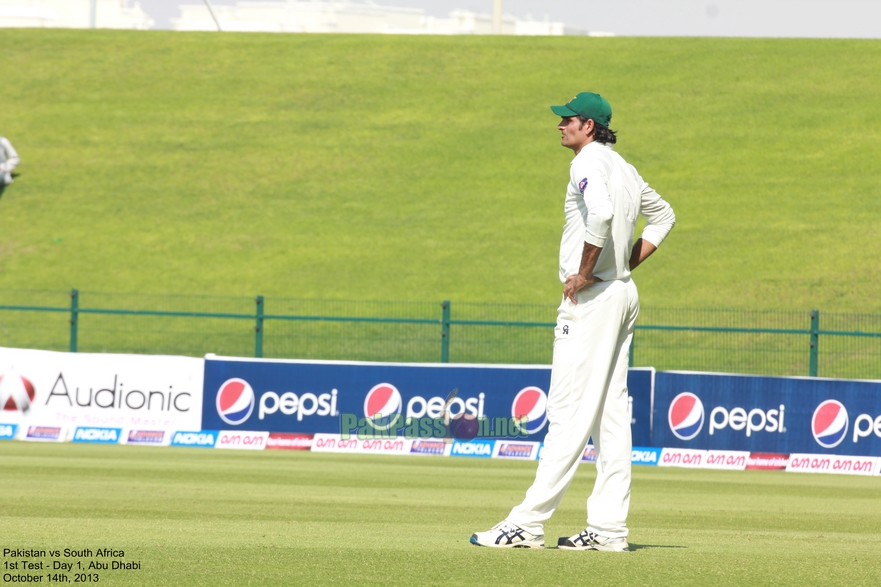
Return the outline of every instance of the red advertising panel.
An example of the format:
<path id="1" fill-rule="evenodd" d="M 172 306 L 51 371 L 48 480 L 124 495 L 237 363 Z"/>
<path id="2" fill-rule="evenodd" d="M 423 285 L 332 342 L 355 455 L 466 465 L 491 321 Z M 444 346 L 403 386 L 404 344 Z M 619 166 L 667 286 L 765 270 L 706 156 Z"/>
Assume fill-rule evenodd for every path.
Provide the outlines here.
<path id="1" fill-rule="evenodd" d="M 786 470 L 789 462 L 789 455 L 778 453 L 766 453 L 754 452 L 748 457 L 746 470 Z"/>
<path id="2" fill-rule="evenodd" d="M 299 450 L 310 450 L 313 442 L 313 434 L 291 433 L 270 433 L 267 440 L 266 449 Z"/>

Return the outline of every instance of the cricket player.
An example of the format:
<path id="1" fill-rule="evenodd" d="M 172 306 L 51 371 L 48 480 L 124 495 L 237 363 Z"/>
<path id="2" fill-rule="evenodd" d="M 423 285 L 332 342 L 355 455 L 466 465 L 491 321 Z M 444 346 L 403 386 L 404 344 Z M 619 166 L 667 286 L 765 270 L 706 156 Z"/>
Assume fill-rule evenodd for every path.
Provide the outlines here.
<path id="1" fill-rule="evenodd" d="M 13 183 L 13 179 L 11 173 L 14 168 L 18 165 L 20 159 L 16 151 L 10 142 L 4 137 L 0 136 L 0 185 L 7 185 Z"/>
<path id="2" fill-rule="evenodd" d="M 676 223 L 673 210 L 612 147 L 617 135 L 609 128 L 612 114 L 610 104 L 598 94 L 583 92 L 564 105 L 550 107 L 560 117 L 561 145 L 574 151 L 564 207 L 565 219 L 560 250 L 560 278 L 564 285 L 556 326 L 552 369 L 547 408 L 549 427 L 535 478 L 522 503 L 513 508 L 506 519 L 488 531 L 474 533 L 470 540 L 474 545 L 503 548 L 544 546 L 543 526 L 557 508 L 573 478 L 588 440 L 592 437 L 597 457 L 595 486 L 587 502 L 587 526 L 583 531 L 558 540 L 558 548 L 574 550 L 629 551 L 627 520 L 631 486 L 631 436 L 627 384 L 629 348 L 639 308 L 638 293 L 629 273 L 655 251 Z M 635 226 L 640 213 L 648 222 L 641 236 L 634 244 Z"/>

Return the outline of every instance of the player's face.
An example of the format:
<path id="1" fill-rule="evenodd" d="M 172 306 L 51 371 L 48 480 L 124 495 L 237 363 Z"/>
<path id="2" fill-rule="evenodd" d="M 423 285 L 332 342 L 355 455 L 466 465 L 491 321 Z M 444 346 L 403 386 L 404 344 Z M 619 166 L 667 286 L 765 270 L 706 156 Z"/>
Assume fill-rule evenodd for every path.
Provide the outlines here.
<path id="1" fill-rule="evenodd" d="M 563 117 L 558 125 L 558 129 L 561 133 L 561 145 L 571 149 L 577 153 L 587 144 L 591 141 L 591 134 L 593 127 L 593 121 L 589 119 L 587 123 L 583 123 L 576 117 Z"/>

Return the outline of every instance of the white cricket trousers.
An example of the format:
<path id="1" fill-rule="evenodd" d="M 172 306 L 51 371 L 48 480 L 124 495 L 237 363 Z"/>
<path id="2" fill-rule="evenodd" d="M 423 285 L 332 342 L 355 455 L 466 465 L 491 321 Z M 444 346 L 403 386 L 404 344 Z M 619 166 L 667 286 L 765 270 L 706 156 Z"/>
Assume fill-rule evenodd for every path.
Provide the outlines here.
<path id="1" fill-rule="evenodd" d="M 547 409 L 549 427 L 533 485 L 528 489 L 524 501 L 512 510 L 507 520 L 536 535 L 544 535 L 543 524 L 555 511 L 574 477 L 588 441 L 592 436 L 597 458 L 597 475 L 593 491 L 587 502 L 587 525 L 589 530 L 606 537 L 627 537 L 626 520 L 630 502 L 632 441 L 627 388 L 629 348 L 639 308 L 638 292 L 631 279 L 600 282 L 576 294 L 577 304 L 564 299 L 558 310 L 552 370 Z"/>

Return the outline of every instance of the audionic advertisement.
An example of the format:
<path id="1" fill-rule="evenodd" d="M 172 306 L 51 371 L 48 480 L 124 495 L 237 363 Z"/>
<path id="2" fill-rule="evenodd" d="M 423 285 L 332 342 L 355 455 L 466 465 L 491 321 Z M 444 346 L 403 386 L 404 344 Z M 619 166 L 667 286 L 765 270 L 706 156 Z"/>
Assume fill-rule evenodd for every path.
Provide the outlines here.
<path id="1" fill-rule="evenodd" d="M 98 443 L 167 444 L 170 433 L 175 430 L 200 429 L 202 415 L 203 359 L 190 357 L 57 352 L 37 350 L 0 348 L 0 426 L 7 430 L 15 429 L 15 437 L 25 440 L 91 442 Z"/>

